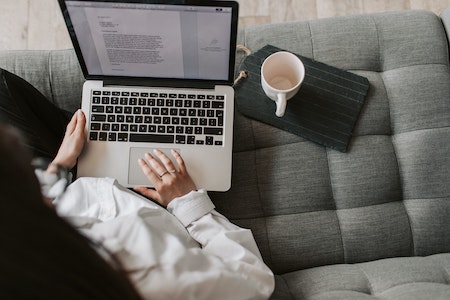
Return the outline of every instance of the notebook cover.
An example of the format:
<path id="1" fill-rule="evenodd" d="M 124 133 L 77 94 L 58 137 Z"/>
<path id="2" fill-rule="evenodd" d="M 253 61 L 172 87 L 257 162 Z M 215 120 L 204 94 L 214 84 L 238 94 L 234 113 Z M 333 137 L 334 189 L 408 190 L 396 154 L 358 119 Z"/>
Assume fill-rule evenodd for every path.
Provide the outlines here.
<path id="1" fill-rule="evenodd" d="M 272 45 L 268 45 L 245 58 L 238 71 L 246 71 L 248 77 L 240 79 L 235 86 L 236 104 L 238 111 L 251 118 L 287 131 L 322 145 L 342 152 L 346 152 L 351 138 L 352 132 L 369 88 L 369 82 L 367 78 L 325 64 L 296 54 L 302 61 L 305 67 L 306 75 L 298 93 L 288 101 L 285 115 L 280 118 L 275 115 L 276 103 L 266 96 L 262 90 L 260 70 L 263 62 L 270 54 L 283 50 Z"/>

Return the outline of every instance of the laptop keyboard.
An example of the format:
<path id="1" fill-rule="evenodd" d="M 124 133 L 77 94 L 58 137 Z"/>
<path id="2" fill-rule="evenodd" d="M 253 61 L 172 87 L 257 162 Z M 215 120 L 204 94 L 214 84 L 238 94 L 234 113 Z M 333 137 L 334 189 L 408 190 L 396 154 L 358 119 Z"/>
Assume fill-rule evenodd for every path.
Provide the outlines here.
<path id="1" fill-rule="evenodd" d="M 89 138 L 93 141 L 128 142 L 147 142 L 223 146 L 225 96 L 213 94 L 173 93 L 129 92 L 101 89 L 92 92 L 91 118 Z"/>

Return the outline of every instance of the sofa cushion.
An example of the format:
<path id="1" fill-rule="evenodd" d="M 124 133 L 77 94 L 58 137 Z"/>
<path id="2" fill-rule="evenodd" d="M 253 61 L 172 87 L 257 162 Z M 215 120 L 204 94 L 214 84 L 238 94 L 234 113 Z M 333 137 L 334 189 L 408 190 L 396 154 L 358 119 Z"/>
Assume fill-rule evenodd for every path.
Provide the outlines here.
<path id="1" fill-rule="evenodd" d="M 354 16 L 304 22 L 260 26 L 241 30 L 239 42 L 254 51 L 269 44 L 345 69 L 368 78 L 371 86 L 347 153 L 342 153 L 316 145 L 302 138 L 236 114 L 232 189 L 225 193 L 211 193 L 218 209 L 236 223 L 252 229 L 265 260 L 277 274 L 288 274 L 294 278 L 299 270 L 334 264 L 358 263 L 394 257 L 422 256 L 450 251 L 450 235 L 446 233 L 450 225 L 450 194 L 450 76 L 446 34 L 440 18 L 430 12 L 416 11 L 401 12 Z M 237 65 L 245 57 L 241 52 L 238 56 Z"/>
<path id="2" fill-rule="evenodd" d="M 450 9 L 443 21 L 430 12 L 408 11 L 259 26 L 240 30 L 238 41 L 254 51 L 270 44 L 361 75 L 369 79 L 371 86 L 347 153 L 341 153 L 315 144 L 300 137 L 236 114 L 235 121 L 232 189 L 225 193 L 210 193 L 218 209 L 238 225 L 252 229 L 265 261 L 277 273 L 274 299 L 430 299 L 449 299 L 450 255 L 450 246 L 450 79 L 447 40 L 443 24 L 450 29 Z M 25 78 L 61 107 L 71 110 L 79 106 L 83 79 L 73 49 L 47 52 L 1 52 L 0 66 Z M 236 64 L 242 61 L 244 54 L 239 51 Z"/>
<path id="3" fill-rule="evenodd" d="M 50 101 L 62 108 L 68 111 L 73 112 L 80 108 L 82 87 L 84 80 L 77 58 L 73 49 L 65 50 L 41 50 L 29 51 L 25 50 L 19 51 L 2 51 L 0 54 L 0 67 L 13 73 L 24 79 L 36 88 Z"/>
<path id="4" fill-rule="evenodd" d="M 439 254 L 426 257 L 404 257 L 387 259 L 351 265 L 347 264 L 320 267 L 289 273 L 279 276 L 291 293 L 297 299 L 312 299 L 316 300 L 335 299 L 406 299 L 410 300 L 435 299 L 450 299 L 450 254 Z M 282 295 L 281 291 L 276 292 Z"/>

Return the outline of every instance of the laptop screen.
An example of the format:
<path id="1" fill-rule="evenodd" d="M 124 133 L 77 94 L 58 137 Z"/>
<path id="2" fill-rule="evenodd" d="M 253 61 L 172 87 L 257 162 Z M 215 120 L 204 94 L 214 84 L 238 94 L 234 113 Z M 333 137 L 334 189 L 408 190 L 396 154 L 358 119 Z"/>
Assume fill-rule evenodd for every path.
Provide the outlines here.
<path id="1" fill-rule="evenodd" d="M 110 77 L 121 77 L 221 81 L 232 82 L 236 42 L 237 18 L 237 4 L 231 1 L 172 1 L 176 4 L 161 4 L 162 1 L 134 1 L 114 2 L 105 0 L 84 1 L 60 0 L 68 28 L 86 78 L 91 79 Z"/>

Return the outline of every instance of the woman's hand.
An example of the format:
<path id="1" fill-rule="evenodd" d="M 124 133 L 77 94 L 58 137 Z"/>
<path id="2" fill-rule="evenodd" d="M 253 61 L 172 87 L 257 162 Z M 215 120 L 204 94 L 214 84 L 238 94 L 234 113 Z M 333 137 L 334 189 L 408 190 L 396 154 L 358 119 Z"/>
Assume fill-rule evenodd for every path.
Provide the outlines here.
<path id="1" fill-rule="evenodd" d="M 86 118 L 82 110 L 78 110 L 73 116 L 71 120 L 67 126 L 64 138 L 61 145 L 55 158 L 50 165 L 50 167 L 53 165 L 58 165 L 66 168 L 71 169 L 77 164 L 77 160 L 83 149 L 85 141 L 85 130 Z"/>
<path id="2" fill-rule="evenodd" d="M 172 162 L 165 154 L 158 150 L 154 150 L 154 154 L 158 157 L 161 163 L 148 153 L 145 156 L 146 160 L 140 158 L 138 162 L 143 172 L 153 185 L 155 190 L 144 187 L 137 187 L 133 189 L 138 192 L 156 201 L 166 207 L 174 198 L 186 195 L 190 192 L 197 189 L 186 169 L 183 159 L 177 151 L 171 149 L 171 153 L 175 158 L 180 170 L 177 170 Z"/>

